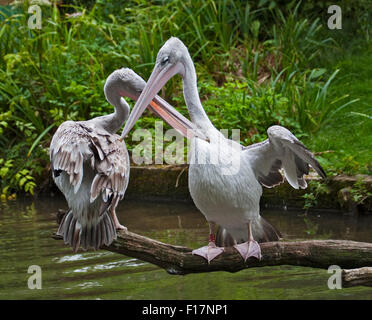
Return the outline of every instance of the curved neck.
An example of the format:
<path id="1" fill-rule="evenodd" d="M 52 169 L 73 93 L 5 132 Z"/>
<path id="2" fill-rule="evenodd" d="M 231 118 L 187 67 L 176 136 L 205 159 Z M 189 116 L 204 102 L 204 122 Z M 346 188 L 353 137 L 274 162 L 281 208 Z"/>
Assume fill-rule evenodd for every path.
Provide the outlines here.
<path id="1" fill-rule="evenodd" d="M 215 129 L 215 128 L 209 119 L 201 103 L 197 87 L 197 80 L 195 68 L 191 58 L 188 53 L 186 60 L 185 67 L 185 73 L 183 76 L 183 92 L 185 101 L 188 108 L 189 114 L 192 121 L 196 126 L 203 130 Z"/>
<path id="2" fill-rule="evenodd" d="M 127 119 L 129 115 L 129 106 L 123 98 L 119 94 L 120 89 L 115 86 L 105 86 L 105 90 L 104 88 L 106 98 L 109 103 L 114 106 L 115 110 L 114 113 L 107 115 L 99 117 L 100 122 L 103 128 L 107 131 L 112 134 L 116 133 L 123 125 Z"/>

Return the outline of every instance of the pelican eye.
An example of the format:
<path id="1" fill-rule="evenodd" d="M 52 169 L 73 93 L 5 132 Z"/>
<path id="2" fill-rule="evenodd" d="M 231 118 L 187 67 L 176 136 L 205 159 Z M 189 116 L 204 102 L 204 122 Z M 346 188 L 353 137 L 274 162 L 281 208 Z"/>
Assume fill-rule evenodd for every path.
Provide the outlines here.
<path id="1" fill-rule="evenodd" d="M 169 58 L 170 57 L 166 56 L 161 60 L 161 65 L 163 66 L 167 63 L 169 62 Z"/>

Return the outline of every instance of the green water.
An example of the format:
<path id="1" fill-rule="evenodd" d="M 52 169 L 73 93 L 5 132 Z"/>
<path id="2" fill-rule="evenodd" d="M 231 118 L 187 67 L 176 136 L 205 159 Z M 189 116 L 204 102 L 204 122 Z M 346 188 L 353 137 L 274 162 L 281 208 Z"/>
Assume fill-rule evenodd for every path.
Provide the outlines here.
<path id="1" fill-rule="evenodd" d="M 18 201 L 0 205 L 0 299 L 300 299 L 372 299 L 372 288 L 359 287 L 331 290 L 327 288 L 328 270 L 290 266 L 268 267 L 243 270 L 233 274 L 225 272 L 217 272 L 206 274 L 194 274 L 183 276 L 169 275 L 164 270 L 145 262 L 132 258 L 102 250 L 73 253 L 63 242 L 52 239 L 51 235 L 57 228 L 55 213 L 59 208 L 67 208 L 63 199 L 50 198 L 33 201 Z M 207 238 L 208 228 L 203 217 L 192 205 L 176 203 L 163 203 L 132 201 L 125 200 L 121 203 L 118 209 L 119 220 L 131 230 L 164 242 L 188 246 L 195 248 L 204 244 Z M 361 217 L 357 219 L 334 213 L 323 213 L 304 216 L 303 212 L 283 211 L 264 211 L 263 215 L 281 231 L 286 239 L 331 239 L 347 239 L 372 242 L 372 217 Z M 42 289 L 29 290 L 27 284 L 29 275 L 27 271 L 30 265 L 39 265 L 42 271 Z"/>

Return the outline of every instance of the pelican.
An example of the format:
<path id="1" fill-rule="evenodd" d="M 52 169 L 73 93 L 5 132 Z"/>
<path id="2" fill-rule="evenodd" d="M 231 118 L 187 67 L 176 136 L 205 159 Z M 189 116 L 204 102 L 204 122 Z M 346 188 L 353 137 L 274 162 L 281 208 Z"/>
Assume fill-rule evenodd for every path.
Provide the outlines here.
<path id="1" fill-rule="evenodd" d="M 67 121 L 61 124 L 52 138 L 50 149 L 51 167 L 54 181 L 67 200 L 69 209 L 60 224 L 57 234 L 63 237 L 65 243 L 70 245 L 75 253 L 80 246 L 85 250 L 89 248 L 98 249 L 102 244 L 109 245 L 117 237 L 116 229 L 127 229 L 120 224 L 115 211 L 119 201 L 123 198 L 129 181 L 130 165 L 128 152 L 119 135 L 115 134 L 122 126 L 129 115 L 130 108 L 123 96 L 136 100 L 147 83 L 131 69 L 125 68 L 114 71 L 107 79 L 104 88 L 104 93 L 107 100 L 115 109 L 114 113 L 85 121 Z M 169 124 L 177 128 L 180 133 L 186 136 L 188 132 L 192 132 L 193 124 L 177 112 L 167 117 Z M 157 105 L 166 105 L 166 109 L 171 109 L 163 99 L 156 97 L 149 108 L 161 117 L 164 110 Z M 178 122 L 174 123 L 174 117 Z M 178 126 L 179 122 L 183 126 Z M 177 120 L 181 117 L 181 121 Z"/>
<path id="2" fill-rule="evenodd" d="M 309 164 L 323 179 L 327 176 L 311 152 L 287 129 L 277 125 L 269 127 L 267 131 L 268 139 L 260 143 L 245 147 L 223 136 L 213 125 L 202 107 L 197 88 L 197 81 L 195 68 L 187 48 L 179 39 L 172 37 L 163 46 L 158 53 L 154 69 L 147 83 L 133 109 L 122 133 L 122 138 L 128 133 L 153 98 L 171 77 L 177 74 L 181 75 L 183 82 L 183 93 L 192 123 L 205 134 L 206 139 L 201 139 L 195 135 L 191 137 L 190 159 L 205 158 L 206 162 L 190 161 L 188 183 L 191 196 L 197 208 L 202 212 L 209 224 L 209 242 L 207 246 L 194 250 L 193 254 L 199 255 L 208 260 L 208 263 L 225 250 L 221 246 L 233 246 L 240 254 L 245 262 L 250 256 L 261 260 L 261 250 L 257 241 L 277 241 L 280 237 L 280 233 L 260 216 L 259 200 L 262 194 L 262 186 L 271 188 L 283 182 L 282 168 L 287 180 L 291 186 L 297 189 L 307 187 L 304 175 L 309 173 Z M 218 152 L 219 162 L 210 161 Z M 215 231 L 217 224 L 221 227 L 216 239 Z M 164 109 L 168 114 L 174 111 Z"/>

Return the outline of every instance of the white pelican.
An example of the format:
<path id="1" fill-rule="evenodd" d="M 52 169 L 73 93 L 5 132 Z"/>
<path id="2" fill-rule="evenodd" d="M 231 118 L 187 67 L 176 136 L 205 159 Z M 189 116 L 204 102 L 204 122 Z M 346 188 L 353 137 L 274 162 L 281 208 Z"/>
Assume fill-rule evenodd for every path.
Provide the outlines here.
<path id="1" fill-rule="evenodd" d="M 129 114 L 129 106 L 122 96 L 127 96 L 136 101 L 146 84 L 143 79 L 130 69 L 118 69 L 107 78 L 104 88 L 106 98 L 115 108 L 115 112 L 86 121 L 67 121 L 61 124 L 54 135 L 50 147 L 51 167 L 54 181 L 65 197 L 68 203 L 69 211 L 64 217 L 57 232 L 76 252 L 80 246 L 85 250 L 90 247 L 97 250 L 102 244 L 109 245 L 116 237 L 116 229 L 127 229 L 119 223 L 115 210 L 118 203 L 123 197 L 129 182 L 130 165 L 128 153 L 125 144 L 120 142 L 120 136 L 114 133 L 123 125 Z M 173 115 L 177 118 L 178 123 L 182 123 L 179 131 L 186 136 L 186 128 L 191 129 L 195 126 L 176 111 Z M 156 97 L 150 107 L 154 112 L 161 116 L 164 111 L 158 105 L 167 105 L 160 97 Z M 171 115 L 168 119 L 171 126 L 178 127 Z M 180 115 L 182 120 L 178 121 Z"/>
<path id="2" fill-rule="evenodd" d="M 244 260 L 252 256 L 261 259 L 261 249 L 256 241 L 275 241 L 279 239 L 279 233 L 267 222 L 260 215 L 259 203 L 262 192 L 262 186 L 273 187 L 283 182 L 283 177 L 279 170 L 284 169 L 284 174 L 291 186 L 295 188 L 306 188 L 305 174 L 309 173 L 309 164 L 325 179 L 325 173 L 310 151 L 287 129 L 278 125 L 267 128 L 268 140 L 246 147 L 239 145 L 234 154 L 229 151 L 235 143 L 223 136 L 211 123 L 203 108 L 198 95 L 196 74 L 194 65 L 186 47 L 179 39 L 172 37 L 163 46 L 158 53 L 154 69 L 123 130 L 122 137 L 126 135 L 143 112 L 152 99 L 171 77 L 179 73 L 183 80 L 183 91 L 186 104 L 192 121 L 207 137 L 206 141 L 194 136 L 191 140 L 191 148 L 190 155 L 191 159 L 204 158 L 207 163 L 190 162 L 189 171 L 189 189 L 193 200 L 198 209 L 203 213 L 209 224 L 210 232 L 209 245 L 198 249 L 192 252 L 205 258 L 210 261 L 225 250 L 216 246 L 215 229 L 216 223 L 222 227 L 220 234 L 220 243 L 232 245 L 238 250 Z M 219 163 L 209 161 L 218 153 Z M 225 166 L 231 162 L 230 167 Z M 235 162 L 231 159 L 240 160 Z"/>

